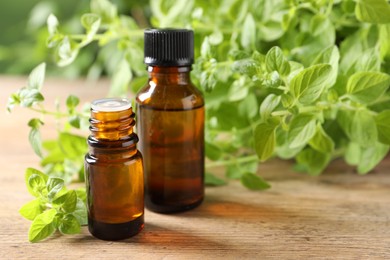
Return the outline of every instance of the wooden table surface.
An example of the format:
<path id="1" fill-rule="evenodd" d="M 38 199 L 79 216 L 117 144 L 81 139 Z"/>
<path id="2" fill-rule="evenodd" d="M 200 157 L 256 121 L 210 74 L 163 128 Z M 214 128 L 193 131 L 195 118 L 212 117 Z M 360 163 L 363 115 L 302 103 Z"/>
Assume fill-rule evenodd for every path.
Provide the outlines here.
<path id="1" fill-rule="evenodd" d="M 35 113 L 19 107 L 11 114 L 5 113 L 5 106 L 8 95 L 24 84 L 27 79 L 1 76 L 0 81 L 0 166 L 0 259 L 163 259 L 269 259 L 306 259 L 310 258 L 337 259 L 390 259 L 390 156 L 371 173 L 365 176 L 358 176 L 353 170 L 341 161 L 335 161 L 321 177 L 311 177 L 293 172 L 291 162 L 274 160 L 261 165 L 258 172 L 272 184 L 272 189 L 262 192 L 252 192 L 245 189 L 237 181 L 231 181 L 227 186 L 206 188 L 206 197 L 204 203 L 196 209 L 188 212 L 171 215 L 162 215 L 146 211 L 145 219 L 146 223 L 144 231 L 134 238 L 118 242 L 101 241 L 93 238 L 84 226 L 80 235 L 62 236 L 58 234 L 44 242 L 33 244 L 28 242 L 27 235 L 30 222 L 19 216 L 18 209 L 31 198 L 24 185 L 24 172 L 27 167 L 38 166 L 38 160 L 27 142 L 28 132 L 27 122 Z M 63 105 L 68 93 L 76 94 L 86 101 L 106 95 L 108 82 L 89 83 L 81 80 L 73 81 L 68 80 L 48 79 L 43 90 L 48 106 L 53 107 L 55 97 L 59 97 Z M 47 117 L 48 122 L 43 129 L 43 136 L 48 137 L 55 136 L 54 126 Z"/>

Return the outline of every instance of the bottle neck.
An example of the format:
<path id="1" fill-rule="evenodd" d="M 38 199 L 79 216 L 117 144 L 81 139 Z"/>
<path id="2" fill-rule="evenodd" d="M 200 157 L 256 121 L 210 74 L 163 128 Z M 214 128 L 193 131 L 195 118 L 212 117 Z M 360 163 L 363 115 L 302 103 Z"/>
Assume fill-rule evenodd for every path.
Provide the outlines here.
<path id="1" fill-rule="evenodd" d="M 122 111 L 108 112 L 97 111 L 92 109 L 91 112 L 90 125 L 91 137 L 97 140 L 111 141 L 115 141 L 124 139 L 128 139 L 132 134 L 135 123 L 134 119 L 135 115 L 131 108 Z"/>
<path id="2" fill-rule="evenodd" d="M 149 81 L 166 85 L 174 84 L 175 85 L 187 85 L 191 83 L 190 75 L 191 67 L 191 66 L 178 67 L 174 67 L 152 66 L 148 66 L 149 77 Z"/>

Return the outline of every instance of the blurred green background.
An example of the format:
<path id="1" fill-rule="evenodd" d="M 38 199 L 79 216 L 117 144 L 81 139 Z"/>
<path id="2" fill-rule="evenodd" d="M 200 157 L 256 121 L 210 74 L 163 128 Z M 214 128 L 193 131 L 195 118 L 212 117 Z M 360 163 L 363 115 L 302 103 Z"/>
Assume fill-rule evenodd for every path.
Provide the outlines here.
<path id="1" fill-rule="evenodd" d="M 83 31 L 80 21 L 81 14 L 88 12 L 90 1 L 86 0 L 69 0 L 65 1 L 53 0 L 16 0 L 12 1 L 0 1 L 0 74 L 10 74 L 14 75 L 27 74 L 38 64 L 45 61 L 52 66 L 48 66 L 48 74 L 72 78 L 88 74 L 90 66 L 96 63 L 96 58 L 97 48 L 96 44 L 92 44 L 83 50 L 72 66 L 69 66 L 60 68 L 55 65 L 52 54 L 53 50 L 46 47 L 45 43 L 48 35 L 46 24 L 46 19 L 50 13 L 55 13 L 61 24 L 61 30 L 74 33 L 82 33 Z M 135 16 L 138 14 L 145 15 L 144 9 L 148 6 L 148 1 L 124 0 L 112 0 L 118 8 L 120 13 Z"/>

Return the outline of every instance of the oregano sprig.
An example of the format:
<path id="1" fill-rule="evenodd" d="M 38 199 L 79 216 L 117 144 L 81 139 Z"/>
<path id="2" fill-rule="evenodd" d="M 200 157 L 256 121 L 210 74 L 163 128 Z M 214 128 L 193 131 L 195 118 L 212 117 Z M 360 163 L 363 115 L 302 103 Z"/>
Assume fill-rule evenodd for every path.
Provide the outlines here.
<path id="1" fill-rule="evenodd" d="M 80 232 L 80 226 L 87 224 L 87 215 L 85 203 L 85 189 L 73 190 L 67 190 L 63 179 L 55 177 L 51 177 L 33 168 L 27 168 L 25 176 L 25 180 L 28 191 L 36 198 L 25 204 L 19 211 L 21 215 L 27 219 L 32 221 L 29 231 L 28 237 L 30 242 L 38 242 L 48 237 L 58 230 L 63 234 L 75 234 Z"/>
<path id="2" fill-rule="evenodd" d="M 227 1 L 152 1 L 144 13 L 152 27 L 187 27 L 194 28 L 196 61 L 193 67 L 193 82 L 204 91 L 207 112 L 206 129 L 206 184 L 223 185 L 230 179 L 237 179 L 246 187 L 252 190 L 262 190 L 270 187 L 257 173 L 258 164 L 275 156 L 285 159 L 295 159 L 297 165 L 294 169 L 314 175 L 320 174 L 334 158 L 342 157 L 362 175 L 370 171 L 388 154 L 390 143 L 390 43 L 390 6 L 387 0 L 325 1 L 267 0 L 263 1 L 238 0 Z M 88 45 L 97 42 L 99 49 L 94 67 L 102 63 L 107 74 L 113 78 L 109 95 L 124 96 L 130 88 L 135 93 L 146 81 L 142 55 L 142 30 L 134 18 L 119 14 L 118 9 L 109 0 L 91 0 L 91 9 L 79 19 L 86 32 L 82 34 L 65 33 L 59 21 L 53 14 L 47 19 L 49 34 L 47 45 L 54 50 L 56 63 L 61 66 L 70 65 Z M 84 113 L 78 109 L 78 97 L 71 95 L 66 100 L 66 111 L 47 111 L 43 105 L 45 101 L 41 92 L 44 76 L 45 64 L 34 69 L 26 87 L 10 96 L 8 110 L 18 104 L 35 111 L 39 114 L 29 122 L 31 130 L 29 138 L 35 152 L 42 157 L 41 163 L 46 173 L 53 178 L 59 177 L 68 182 L 76 175 L 82 180 L 82 158 L 86 150 L 85 137 L 72 134 L 72 128 L 83 128 Z M 44 115 L 67 119 L 66 127 L 58 129 L 58 139 L 49 141 L 42 141 L 38 130 L 45 125 Z M 52 233 L 57 213 L 50 209 L 38 221 L 44 235 Z M 213 167 L 225 167 L 225 179 L 212 175 Z M 43 182 L 32 178 L 32 182 Z"/>

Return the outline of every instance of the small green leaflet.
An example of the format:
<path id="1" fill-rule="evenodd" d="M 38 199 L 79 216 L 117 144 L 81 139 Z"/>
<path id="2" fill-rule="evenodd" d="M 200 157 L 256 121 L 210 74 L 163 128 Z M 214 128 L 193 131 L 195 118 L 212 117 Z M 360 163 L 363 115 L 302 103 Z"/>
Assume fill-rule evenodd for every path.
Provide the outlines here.
<path id="1" fill-rule="evenodd" d="M 68 110 L 71 114 L 73 112 L 75 107 L 80 103 L 79 98 L 73 95 L 69 95 L 66 100 L 66 105 L 68 109 Z"/>
<path id="2" fill-rule="evenodd" d="M 61 149 L 68 158 L 78 158 L 86 153 L 87 149 L 87 145 L 84 137 L 72 134 L 65 132 L 61 132 L 59 138 L 59 145 Z"/>
<path id="3" fill-rule="evenodd" d="M 265 190 L 270 188 L 272 186 L 269 184 L 260 177 L 258 175 L 251 173 L 246 173 L 241 176 L 241 183 L 246 187 L 251 190 Z"/>
<path id="4" fill-rule="evenodd" d="M 41 137 L 39 129 L 42 124 L 43 126 L 43 122 L 40 119 L 34 118 L 28 122 L 28 126 L 32 127 L 29 133 L 29 141 L 34 151 L 38 156 L 42 158 L 42 144 Z"/>
<path id="5" fill-rule="evenodd" d="M 231 102 L 239 101 L 244 99 L 247 97 L 249 92 L 249 88 L 247 86 L 246 81 L 247 80 L 243 77 L 237 80 L 236 80 L 232 83 L 228 93 L 228 100 Z"/>
<path id="6" fill-rule="evenodd" d="M 41 182 L 43 183 L 38 186 L 43 189 L 48 179 L 48 176 L 37 170 L 32 168 L 28 168 L 26 171 L 25 176 L 25 182 L 30 193 L 32 195 L 35 197 L 37 197 L 41 194 L 35 190 L 34 191 L 34 187 L 30 185 L 30 180 L 31 176 L 36 175 L 40 177 L 43 181 Z"/>
<path id="7" fill-rule="evenodd" d="M 37 198 L 25 204 L 20 208 L 19 213 L 25 218 L 29 220 L 33 220 L 44 211 L 44 208 L 42 207 L 40 199 Z"/>
<path id="8" fill-rule="evenodd" d="M 326 87 L 329 88 L 335 84 L 338 74 L 339 62 L 340 58 L 340 54 L 338 49 L 337 46 L 330 46 L 322 51 L 315 59 L 312 64 L 312 65 L 324 63 L 330 64 L 333 67 L 329 76 L 329 85 Z"/>
<path id="9" fill-rule="evenodd" d="M 334 143 L 333 141 L 322 128 L 321 124 L 317 124 L 316 131 L 315 135 L 312 138 L 309 142 L 309 145 L 314 149 L 320 152 L 326 153 L 330 153 L 333 152 L 334 148 Z"/>
<path id="10" fill-rule="evenodd" d="M 78 196 L 76 206 L 76 208 L 74 212 L 72 212 L 72 215 L 76 217 L 80 224 L 81 225 L 87 225 L 87 211 L 86 206 L 82 199 Z M 85 197 L 86 195 L 85 190 L 83 190 L 83 193 Z"/>
<path id="11" fill-rule="evenodd" d="M 248 49 L 252 48 L 255 49 L 256 35 L 256 23 L 252 15 L 253 14 L 248 13 L 246 17 L 243 24 L 243 27 L 241 35 L 241 44 L 244 48 Z"/>
<path id="12" fill-rule="evenodd" d="M 30 242 L 37 242 L 44 239 L 53 234 L 56 228 L 53 222 L 57 212 L 55 209 L 50 209 L 39 215 L 35 218 L 30 227 L 28 236 Z"/>
<path id="13" fill-rule="evenodd" d="M 266 67 L 268 71 L 268 72 L 277 71 L 280 75 L 287 76 L 290 72 L 290 65 L 288 61 L 284 56 L 282 51 L 279 47 L 275 46 L 268 51 L 265 58 Z"/>
<path id="14" fill-rule="evenodd" d="M 80 224 L 77 219 L 76 217 L 71 214 L 67 214 L 64 218 L 61 219 L 59 227 L 58 227 L 61 233 L 64 234 L 76 234 L 80 233 Z"/>
<path id="15" fill-rule="evenodd" d="M 70 213 L 74 211 L 75 211 L 77 202 L 77 195 L 75 190 L 71 190 L 69 191 L 57 198 L 52 202 L 53 204 L 60 207 L 66 212 Z"/>
<path id="16" fill-rule="evenodd" d="M 132 74 L 130 66 L 128 62 L 125 58 L 123 58 L 118 65 L 118 66 L 113 76 L 109 95 L 112 96 L 122 96 L 126 95 L 128 88 L 130 82 L 132 78 Z"/>
<path id="17" fill-rule="evenodd" d="M 338 112 L 337 120 L 339 124 L 351 141 L 357 142 L 360 146 L 365 147 L 369 146 L 376 142 L 378 138 L 378 135 L 375 121 L 373 116 L 367 110 L 353 111 L 346 111 L 342 110 Z"/>
<path id="18" fill-rule="evenodd" d="M 222 154 L 222 151 L 219 146 L 216 145 L 210 142 L 205 141 L 205 153 L 208 159 L 215 161 L 221 158 Z"/>
<path id="19" fill-rule="evenodd" d="M 27 183 L 27 186 L 31 192 L 31 194 L 37 197 L 41 196 L 42 191 L 46 188 L 45 183 L 46 185 L 45 181 L 40 175 L 36 174 L 31 174 L 33 175 L 29 176 Z"/>
<path id="20" fill-rule="evenodd" d="M 258 166 L 258 161 L 251 161 L 253 162 L 243 163 L 237 163 L 230 165 L 229 164 L 226 168 L 226 172 L 225 174 L 227 178 L 234 179 L 240 179 L 242 175 L 246 173 L 247 172 L 257 172 Z"/>
<path id="21" fill-rule="evenodd" d="M 111 22 L 116 18 L 117 14 L 117 8 L 114 4 L 107 0 L 92 0 L 90 4 L 91 12 L 98 15 L 101 19 L 102 23 L 106 24 Z"/>
<path id="22" fill-rule="evenodd" d="M 310 22 L 310 33 L 315 36 L 318 36 L 325 32 L 328 28 L 333 26 L 330 20 L 326 15 L 322 14 L 317 14 L 313 16 Z"/>
<path id="23" fill-rule="evenodd" d="M 299 114 L 293 118 L 290 124 L 288 134 L 288 138 L 289 148 L 293 149 L 298 147 L 303 146 L 308 143 L 311 138 L 315 135 L 316 131 L 316 122 L 315 118 L 311 115 L 303 114 Z"/>
<path id="24" fill-rule="evenodd" d="M 387 74 L 379 72 L 357 72 L 350 77 L 347 84 L 347 92 L 352 100 L 360 103 L 367 104 L 373 102 L 379 98 L 389 88 L 390 84 L 390 76 Z"/>
<path id="25" fill-rule="evenodd" d="M 255 149 L 260 161 L 264 161 L 271 157 L 273 154 L 275 147 L 276 140 L 275 139 L 275 130 L 278 125 L 278 123 L 274 122 L 268 122 L 266 123 L 261 123 L 257 125 L 255 129 L 254 134 Z"/>
<path id="26" fill-rule="evenodd" d="M 51 177 L 48 179 L 47 186 L 48 193 L 47 195 L 50 201 L 56 196 L 58 192 L 62 190 L 64 186 L 64 180 L 60 178 L 55 177 Z"/>
<path id="27" fill-rule="evenodd" d="M 273 94 L 269 94 L 263 101 L 261 105 L 260 106 L 260 116 L 263 122 L 267 120 L 270 116 L 271 114 L 274 110 L 279 104 L 281 100 L 281 96 L 280 96 Z"/>
<path id="28" fill-rule="evenodd" d="M 299 166 L 300 165 L 307 172 L 311 175 L 319 175 L 325 168 L 328 164 L 331 158 L 329 154 L 322 153 L 310 148 L 307 148 L 303 150 L 296 156 L 296 160 Z"/>
<path id="29" fill-rule="evenodd" d="M 360 21 L 377 24 L 383 24 L 390 23 L 390 7 L 389 3 L 385 0 L 357 0 L 357 3 L 355 11 L 356 16 Z"/>
<path id="30" fill-rule="evenodd" d="M 44 82 L 46 65 L 45 63 L 42 63 L 38 65 L 38 66 L 34 68 L 30 74 L 28 79 L 28 83 L 27 88 L 30 89 L 35 89 L 39 91 L 41 90 Z"/>
<path id="31" fill-rule="evenodd" d="M 47 23 L 48 31 L 51 36 L 57 33 L 57 29 L 59 24 L 59 22 L 57 18 L 54 14 L 50 14 L 47 19 Z"/>
<path id="32" fill-rule="evenodd" d="M 96 34 L 99 29 L 101 21 L 101 19 L 99 15 L 91 13 L 86 13 L 88 14 L 83 14 L 81 18 L 81 23 L 86 30 L 86 35 L 84 40 L 80 43 L 79 47 L 83 47 L 90 43 L 93 39 L 94 35 Z"/>
<path id="33" fill-rule="evenodd" d="M 377 142 L 361 151 L 361 156 L 358 165 L 358 173 L 361 174 L 365 174 L 372 170 L 388 153 L 389 151 L 389 145 L 385 145 Z"/>
<path id="34" fill-rule="evenodd" d="M 58 66 L 62 67 L 66 66 L 70 64 L 74 61 L 78 54 L 80 48 L 76 48 L 74 43 L 66 36 L 59 43 L 57 48 L 56 51 L 55 59 Z"/>
<path id="35" fill-rule="evenodd" d="M 259 63 L 254 60 L 250 59 L 242 59 L 244 60 L 239 60 L 234 62 L 232 66 L 232 70 L 241 74 L 245 74 L 251 77 L 257 74 L 257 69 L 259 65 Z"/>
<path id="36" fill-rule="evenodd" d="M 44 98 L 38 89 L 22 88 L 18 93 L 20 105 L 24 107 L 31 107 L 33 104 L 44 101 Z"/>
<path id="37" fill-rule="evenodd" d="M 381 143 L 385 144 L 390 145 L 390 110 L 384 110 L 375 117 L 375 120 L 378 132 L 378 138 Z"/>
<path id="38" fill-rule="evenodd" d="M 361 150 L 360 145 L 354 142 L 350 142 L 347 147 L 344 157 L 346 162 L 350 165 L 351 165 L 355 166 L 359 164 L 361 156 Z"/>
<path id="39" fill-rule="evenodd" d="M 311 104 L 319 98 L 323 91 L 329 84 L 329 77 L 333 68 L 328 64 L 318 64 L 320 65 L 315 65 L 303 70 L 296 75 L 291 81 L 290 86 L 290 90 L 294 98 L 303 104 Z"/>
<path id="40" fill-rule="evenodd" d="M 389 60 L 390 58 L 390 41 L 387 39 L 390 39 L 390 24 L 385 24 L 380 26 L 380 30 L 379 34 L 380 40 L 380 55 L 382 60 Z"/>
<path id="41" fill-rule="evenodd" d="M 226 183 L 226 181 L 222 179 L 215 176 L 214 174 L 206 172 L 205 175 L 205 184 L 211 186 L 218 186 L 225 185 Z"/>

